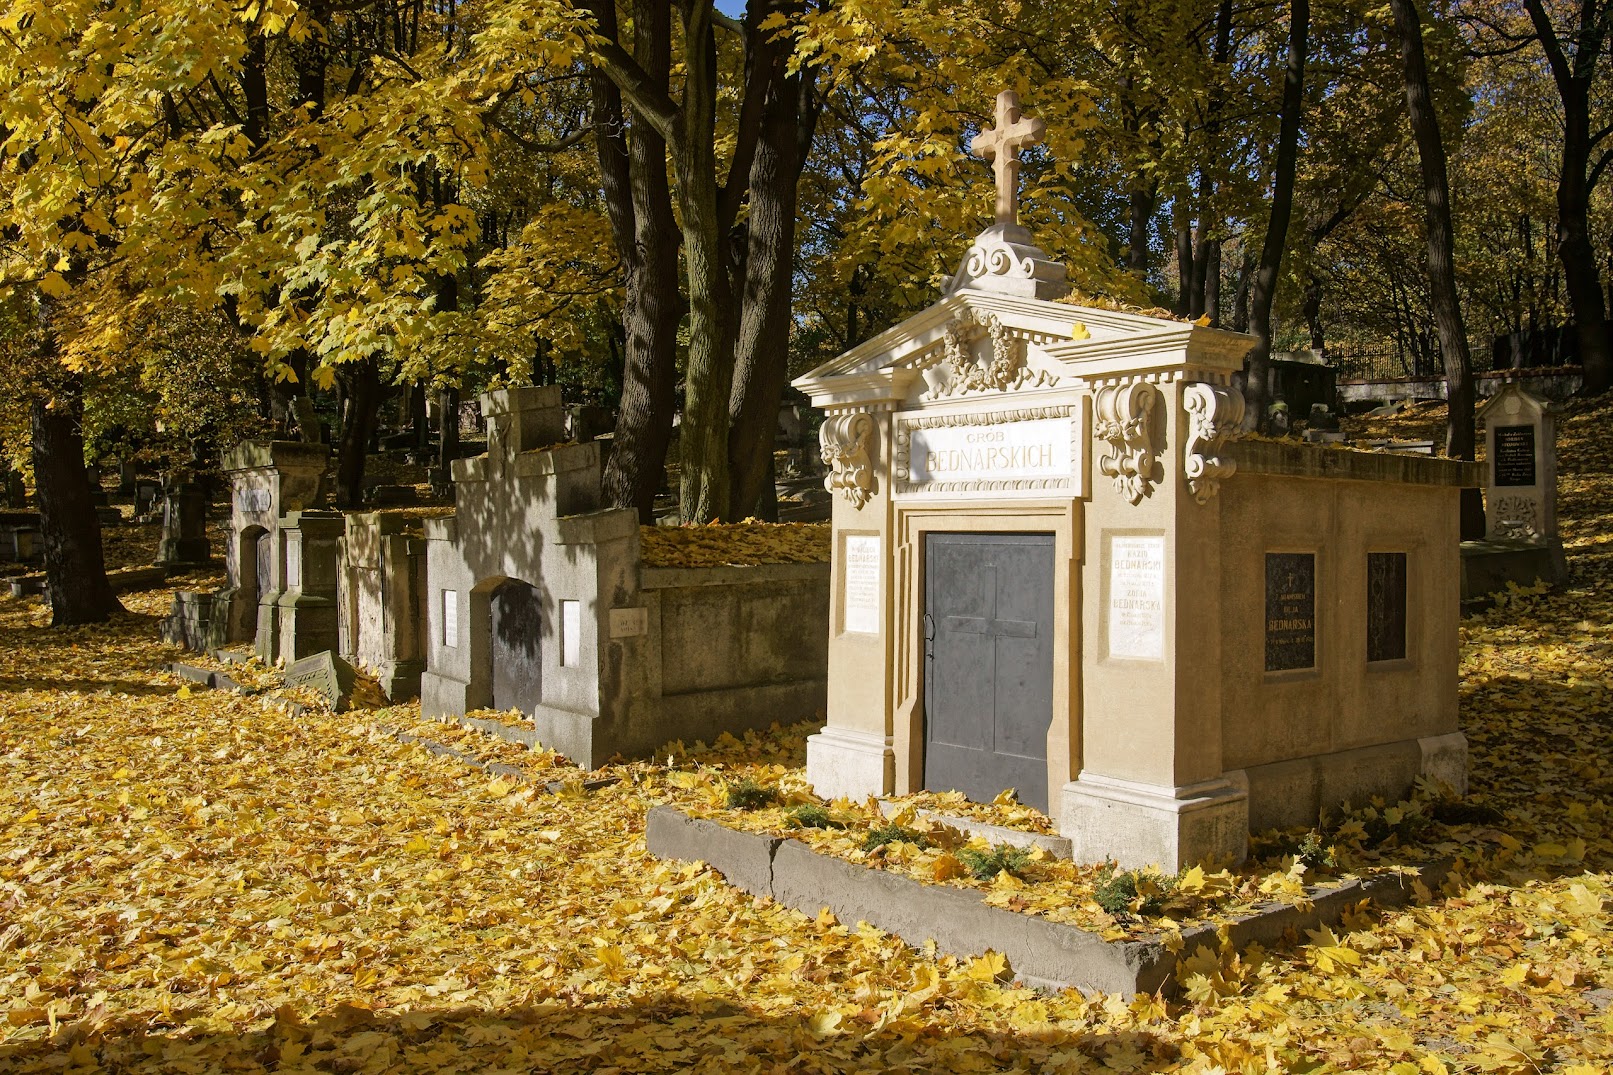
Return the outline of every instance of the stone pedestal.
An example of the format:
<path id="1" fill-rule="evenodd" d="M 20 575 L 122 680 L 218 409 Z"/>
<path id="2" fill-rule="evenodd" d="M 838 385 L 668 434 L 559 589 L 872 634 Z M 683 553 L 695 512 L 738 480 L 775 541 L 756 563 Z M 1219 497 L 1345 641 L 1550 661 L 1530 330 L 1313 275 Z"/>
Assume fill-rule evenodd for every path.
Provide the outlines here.
<path id="1" fill-rule="evenodd" d="M 324 500 L 324 474 L 329 456 L 328 446 L 286 441 L 265 442 L 245 441 L 225 455 L 222 468 L 231 480 L 231 512 L 225 560 L 228 581 L 224 594 L 229 598 L 229 641 L 234 642 L 254 641 L 269 652 L 276 652 L 277 617 L 263 618 L 260 611 L 265 603 L 272 604 L 285 589 L 277 533 L 282 513 L 318 507 Z M 267 627 L 268 638 L 256 639 L 260 626 Z"/>
<path id="2" fill-rule="evenodd" d="M 167 493 L 164 499 L 162 533 L 159 543 L 156 564 L 174 572 L 208 566 L 212 563 L 209 543 L 205 532 L 207 504 L 204 489 L 196 483 L 185 483 Z"/>
<path id="3" fill-rule="evenodd" d="M 280 518 L 277 535 L 280 590 L 260 603 L 257 653 L 269 664 L 281 659 L 288 663 L 338 646 L 338 544 L 346 525 L 340 512 L 318 511 L 292 511 Z"/>
<path id="4" fill-rule="evenodd" d="M 417 697 L 425 665 L 422 633 L 425 620 L 425 550 L 420 517 L 398 513 L 348 514 L 341 550 L 342 575 L 340 621 L 342 655 L 377 678 L 387 698 L 394 701 Z"/>
<path id="5" fill-rule="evenodd" d="M 1199 862 L 1228 863 L 1241 861 L 1246 855 L 1249 826 L 1248 791 L 1226 776 L 1177 788 L 1085 773 L 1064 788 L 1059 809 L 1059 831 L 1072 840 L 1074 859 L 1088 862 L 1112 859 L 1127 869 L 1155 866 L 1175 873 Z"/>

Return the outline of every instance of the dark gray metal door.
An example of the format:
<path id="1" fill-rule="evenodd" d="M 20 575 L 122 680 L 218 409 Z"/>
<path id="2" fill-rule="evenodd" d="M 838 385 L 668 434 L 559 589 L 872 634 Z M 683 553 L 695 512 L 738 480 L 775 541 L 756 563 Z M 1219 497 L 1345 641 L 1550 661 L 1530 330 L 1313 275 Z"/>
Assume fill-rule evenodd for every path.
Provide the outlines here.
<path id="1" fill-rule="evenodd" d="M 1020 801 L 1046 811 L 1048 807 L 1046 740 L 1052 717 L 1054 543 L 1052 534 L 931 533 L 926 536 L 924 620 L 926 643 L 924 787 L 931 791 L 958 790 L 978 801 L 988 801 L 1007 788 L 1016 788 Z"/>
<path id="2" fill-rule="evenodd" d="M 541 596 L 536 588 L 520 580 L 510 580 L 497 587 L 490 596 L 491 624 L 492 705 L 498 711 L 515 709 L 525 713 L 532 713 L 541 698 Z"/>

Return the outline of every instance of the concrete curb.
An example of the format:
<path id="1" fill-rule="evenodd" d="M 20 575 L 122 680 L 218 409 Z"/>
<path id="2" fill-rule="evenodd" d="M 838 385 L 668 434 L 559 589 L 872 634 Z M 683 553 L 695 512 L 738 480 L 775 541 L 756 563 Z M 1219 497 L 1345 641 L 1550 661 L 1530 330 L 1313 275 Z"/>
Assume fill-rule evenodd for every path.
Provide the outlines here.
<path id="1" fill-rule="evenodd" d="M 740 832 L 664 805 L 650 809 L 645 829 L 648 852 L 660 858 L 705 862 L 732 884 L 753 895 L 766 896 L 804 914 L 816 916 L 826 906 L 844 923 L 866 922 L 918 947 L 932 940 L 941 952 L 973 958 L 991 950 L 1006 956 L 1018 979 L 1037 988 L 1074 988 L 1127 995 L 1174 991 L 1177 957 L 1157 937 L 1109 941 L 1089 931 L 988 905 L 977 890 L 925 884 L 892 872 L 863 867 L 813 850 L 799 841 Z M 1231 922 L 1227 929 L 1235 948 L 1257 942 L 1268 947 L 1282 941 L 1286 933 L 1338 922 L 1349 906 L 1369 898 L 1381 906 L 1399 906 L 1415 898 L 1415 880 L 1436 891 L 1449 871 L 1446 863 L 1422 867 L 1404 876 L 1352 880 L 1335 888 L 1313 890 L 1309 911 L 1275 901 Z M 1190 955 L 1206 944 L 1219 949 L 1216 926 L 1203 925 L 1184 930 L 1181 954 Z"/>
<path id="2" fill-rule="evenodd" d="M 376 729 L 401 743 L 418 746 L 437 756 L 447 757 L 502 778 L 512 779 L 524 784 L 530 783 L 550 794 L 558 794 L 566 785 L 565 781 L 536 782 L 523 770 L 518 767 L 497 761 L 485 761 L 470 753 L 424 737 L 383 725 L 375 725 Z M 592 791 L 611 786 L 619 782 L 617 778 L 607 777 L 583 781 L 580 786 L 586 791 Z"/>

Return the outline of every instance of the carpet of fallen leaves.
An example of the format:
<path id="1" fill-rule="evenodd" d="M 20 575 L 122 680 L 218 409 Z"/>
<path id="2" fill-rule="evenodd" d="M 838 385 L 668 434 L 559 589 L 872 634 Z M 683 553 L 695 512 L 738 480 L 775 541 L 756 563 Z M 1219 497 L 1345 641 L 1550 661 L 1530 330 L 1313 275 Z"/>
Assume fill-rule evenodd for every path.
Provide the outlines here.
<path id="1" fill-rule="evenodd" d="M 740 523 L 640 528 L 643 563 L 648 567 L 691 568 L 785 564 L 826 563 L 830 556 L 830 526 L 826 523 L 767 523 L 752 519 Z"/>
<path id="2" fill-rule="evenodd" d="M 0 599 L 0 1069 L 9 1072 L 209 1072 L 848 1071 L 1533 1072 L 1591 1075 L 1613 1066 L 1613 950 L 1608 810 L 1613 803 L 1613 571 L 1613 400 L 1563 420 L 1563 511 L 1574 581 L 1557 595 L 1520 595 L 1464 625 L 1463 722 L 1473 747 L 1473 803 L 1501 814 L 1460 842 L 1474 880 L 1459 892 L 1382 916 L 1366 911 L 1277 950 L 1195 954 L 1179 1001 L 1039 994 L 1007 984 L 1000 958 L 934 958 L 867 927 L 796 914 L 730 889 L 708 870 L 651 860 L 642 847 L 644 812 L 680 774 L 718 766 L 734 777 L 797 764 L 765 737 L 608 770 L 619 782 L 593 791 L 566 779 L 555 793 L 477 764 L 569 773 L 554 756 L 464 735 L 465 758 L 437 756 L 390 733 L 423 725 L 414 706 L 293 717 L 271 697 L 192 690 L 161 669 L 175 654 L 154 640 L 166 593 L 128 595 L 129 615 L 110 627 L 49 631 L 37 603 Z"/>

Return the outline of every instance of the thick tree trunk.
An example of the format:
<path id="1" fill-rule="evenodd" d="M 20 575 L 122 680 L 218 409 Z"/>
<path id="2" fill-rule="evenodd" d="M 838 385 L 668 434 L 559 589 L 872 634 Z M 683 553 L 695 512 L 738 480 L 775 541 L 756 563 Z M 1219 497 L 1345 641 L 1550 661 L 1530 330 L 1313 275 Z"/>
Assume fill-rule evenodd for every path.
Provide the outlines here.
<path id="1" fill-rule="evenodd" d="M 1413 0 L 1391 0 L 1391 7 L 1400 41 L 1407 112 L 1419 153 L 1423 181 L 1428 274 L 1432 311 L 1446 373 L 1448 406 L 1446 454 L 1454 459 L 1475 459 L 1475 391 L 1468 343 L 1459 302 L 1454 265 L 1454 244 L 1445 149 L 1430 90 L 1419 15 Z M 1484 537 L 1485 520 L 1480 490 L 1463 490 L 1461 510 L 1461 535 L 1464 540 Z"/>
<path id="2" fill-rule="evenodd" d="M 36 486 L 36 500 L 40 512 L 47 597 L 52 608 L 52 627 L 102 622 L 123 609 L 107 581 L 100 524 L 92 503 L 81 430 L 82 404 L 81 385 L 78 375 L 71 375 L 53 400 L 36 397 L 31 406 L 31 447 Z M 44 356 L 54 364 L 54 353 Z"/>
<path id="3" fill-rule="evenodd" d="M 362 506 L 363 486 L 368 444 L 373 431 L 382 392 L 378 369 L 373 358 L 343 366 L 341 376 L 347 391 L 338 454 L 335 495 L 336 506 L 340 509 L 353 510 Z"/>
<path id="4" fill-rule="evenodd" d="M 444 484 L 452 478 L 452 464 L 460 455 L 460 420 L 459 416 L 460 394 L 458 387 L 449 387 L 441 391 L 439 398 L 440 415 L 438 437 L 436 467 Z"/>
<path id="5" fill-rule="evenodd" d="M 816 124 L 817 112 L 810 82 L 803 84 L 803 76 L 785 76 L 785 50 L 773 41 L 755 46 L 776 69 L 768 74 L 762 126 L 749 177 L 750 201 L 742 308 L 736 344 L 736 363 L 730 402 L 729 458 L 730 470 L 730 504 L 733 514 L 777 518 L 777 507 L 773 473 L 773 445 L 784 384 L 787 380 L 798 183 Z"/>
<path id="6" fill-rule="evenodd" d="M 1606 305 L 1588 219 L 1592 189 L 1589 172 L 1592 138 L 1590 131 L 1591 90 L 1596 68 L 1607 39 L 1610 15 L 1608 3 L 1588 0 L 1573 6 L 1579 22 L 1570 36 L 1575 48 L 1569 56 L 1542 0 L 1524 0 L 1526 8 L 1553 75 L 1561 103 L 1564 127 L 1563 146 L 1557 193 L 1559 251 L 1584 372 L 1583 394 L 1596 395 L 1613 387 L 1613 345 L 1606 323 Z"/>
<path id="7" fill-rule="evenodd" d="M 1270 221 L 1254 279 L 1249 325 L 1257 340 L 1246 361 L 1245 396 L 1257 429 L 1264 426 L 1267 403 L 1272 334 L 1271 312 L 1291 218 L 1308 42 L 1309 0 L 1290 0 L 1290 37 L 1284 81 Z"/>
<path id="8" fill-rule="evenodd" d="M 730 300 L 715 158 L 716 59 L 710 6 L 696 2 L 685 8 L 685 63 L 687 71 L 679 114 L 682 128 L 673 154 L 684 244 L 684 257 L 690 306 L 683 420 L 680 436 L 680 515 L 685 524 L 726 520 L 730 515 L 727 434 L 734 359 L 733 339 L 725 330 L 731 322 L 725 315 Z"/>
<path id="9" fill-rule="evenodd" d="M 646 122 L 635 122 L 630 133 L 626 128 L 620 92 L 606 75 L 596 71 L 591 80 L 596 143 L 613 239 L 626 270 L 622 323 L 625 355 L 619 411 L 610 454 L 603 477 L 603 493 L 608 504 L 636 509 L 642 524 L 654 524 L 654 497 L 663 484 L 676 396 L 676 335 L 683 308 L 678 288 L 678 230 L 666 173 L 666 143 Z M 663 86 L 670 70 L 670 12 L 667 4 L 641 0 L 635 13 L 634 55 L 642 70 Z M 616 38 L 615 5 L 608 0 L 591 5 L 602 32 Z"/>

